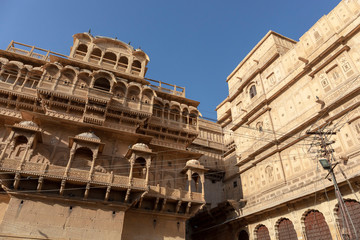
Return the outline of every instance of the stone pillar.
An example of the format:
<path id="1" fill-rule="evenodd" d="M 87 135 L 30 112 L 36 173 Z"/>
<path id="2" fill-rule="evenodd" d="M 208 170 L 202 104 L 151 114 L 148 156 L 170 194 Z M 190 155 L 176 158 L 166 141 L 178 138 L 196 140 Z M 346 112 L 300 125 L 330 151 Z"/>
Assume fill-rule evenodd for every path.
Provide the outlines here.
<path id="1" fill-rule="evenodd" d="M 78 73 L 76 73 L 76 77 L 75 75 L 74 80 L 71 92 L 72 92 L 72 95 L 74 93 L 76 86 L 77 88 L 78 78 Z"/>
<path id="2" fill-rule="evenodd" d="M 128 60 L 128 65 L 126 71 L 126 73 L 131 73 L 131 70 L 133 62 L 133 58 L 131 56 Z"/>
<path id="3" fill-rule="evenodd" d="M 189 187 L 188 185 L 188 190 L 189 198 L 192 198 L 191 182 L 192 180 L 192 172 L 189 168 L 187 171 L 188 181 Z"/>
<path id="4" fill-rule="evenodd" d="M 78 48 L 80 41 L 79 43 L 79 39 L 76 39 L 74 44 L 73 45 L 72 50 L 69 56 L 73 58 L 75 57 L 77 48 Z"/>
<path id="5" fill-rule="evenodd" d="M 202 198 L 204 201 L 205 197 L 205 193 L 204 184 L 205 180 L 203 172 L 201 175 L 200 173 L 200 177 L 202 189 Z"/>
<path id="6" fill-rule="evenodd" d="M 103 58 L 105 54 L 105 53 L 106 52 L 102 51 L 100 59 L 98 63 L 100 66 L 102 64 Z"/>
<path id="7" fill-rule="evenodd" d="M 14 179 L 15 179 L 13 184 L 14 188 L 14 189 L 18 189 L 18 188 L 20 181 L 21 178 L 20 173 L 16 173 Z"/>
<path id="8" fill-rule="evenodd" d="M 78 143 L 74 142 L 72 147 L 70 151 L 70 154 L 68 162 L 65 170 L 64 177 L 67 177 L 69 171 L 71 166 L 72 161 L 74 157 L 75 151 L 76 153 L 76 148 L 77 144 Z"/>
<path id="9" fill-rule="evenodd" d="M 84 199 L 87 199 L 89 194 L 90 188 L 91 187 L 89 182 L 88 184 L 87 182 L 86 189 L 84 195 Z"/>
<path id="10" fill-rule="evenodd" d="M 146 174 L 145 181 L 145 185 L 148 186 L 149 176 L 149 172 L 151 164 L 151 158 L 149 157 L 146 161 Z"/>
<path id="11" fill-rule="evenodd" d="M 43 182 L 44 177 L 42 175 L 41 178 L 40 176 L 38 180 L 37 191 L 40 192 L 42 188 Z"/>
<path id="12" fill-rule="evenodd" d="M 66 183 L 66 181 L 64 178 L 61 182 L 61 184 L 59 192 L 60 195 L 63 195 Z"/>
<path id="13" fill-rule="evenodd" d="M 112 186 L 107 186 L 106 192 L 104 200 L 107 201 L 108 201 L 110 195 L 111 187 Z"/>
<path id="14" fill-rule="evenodd" d="M 130 160 L 130 166 L 129 181 L 129 185 L 133 184 L 132 183 L 133 175 L 133 168 L 135 161 L 135 156 L 133 155 Z"/>
<path id="15" fill-rule="evenodd" d="M 38 86 L 41 86 L 45 78 L 47 72 L 48 71 L 44 70 L 42 75 L 39 81 Z"/>
<path id="16" fill-rule="evenodd" d="M 23 83 L 20 88 L 22 90 L 24 87 L 29 78 L 29 72 L 27 72 Z"/>
<path id="17" fill-rule="evenodd" d="M 13 84 L 12 85 L 12 89 L 13 89 L 15 85 L 21 76 L 21 71 L 19 68 L 17 75 L 17 76 Z"/>
<path id="18" fill-rule="evenodd" d="M 87 53 L 86 54 L 83 60 L 84 61 L 89 62 L 90 56 L 93 50 L 94 46 L 94 44 L 90 44 L 88 47 Z"/>
<path id="19" fill-rule="evenodd" d="M 98 154 L 98 149 L 97 149 L 93 151 L 93 157 L 91 167 L 89 173 L 89 181 L 90 179 L 91 181 L 92 177 L 94 170 L 95 164 Z"/>
<path id="20" fill-rule="evenodd" d="M 119 52 L 116 57 L 117 57 L 116 60 L 116 62 L 114 66 L 114 69 L 117 69 L 119 62 L 121 54 Z"/>
<path id="21" fill-rule="evenodd" d="M 145 61 L 141 63 L 141 69 L 139 75 L 142 77 L 146 76 L 145 75 Z"/>

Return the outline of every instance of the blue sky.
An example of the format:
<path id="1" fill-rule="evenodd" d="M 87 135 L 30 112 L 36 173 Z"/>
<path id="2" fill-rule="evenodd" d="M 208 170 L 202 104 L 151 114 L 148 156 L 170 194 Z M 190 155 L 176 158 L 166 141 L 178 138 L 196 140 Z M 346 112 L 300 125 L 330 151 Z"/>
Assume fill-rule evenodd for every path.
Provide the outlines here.
<path id="1" fill-rule="evenodd" d="M 144 0 L 110 1 L 106 0 L 98 1 L 70 1 L 66 0 L 58 1 L 41 0 L 33 1 L 1 0 L 0 13 L 0 48 L 5 49 L 12 39 L 13 40 L 68 55 L 72 44 L 72 35 L 81 32 L 87 32 L 90 28 L 93 35 L 116 37 L 136 48 L 140 47 L 151 57 L 146 77 L 185 87 L 188 98 L 200 101 L 199 109 L 204 117 L 216 118 L 215 108 L 228 94 L 226 78 L 244 57 L 269 30 L 275 31 L 292 39 L 297 40 L 305 32 L 320 18 L 329 12 L 338 4 L 340 0 L 307 0 L 295 1 L 289 0 L 217 1 L 209 0 L 198 1 Z"/>

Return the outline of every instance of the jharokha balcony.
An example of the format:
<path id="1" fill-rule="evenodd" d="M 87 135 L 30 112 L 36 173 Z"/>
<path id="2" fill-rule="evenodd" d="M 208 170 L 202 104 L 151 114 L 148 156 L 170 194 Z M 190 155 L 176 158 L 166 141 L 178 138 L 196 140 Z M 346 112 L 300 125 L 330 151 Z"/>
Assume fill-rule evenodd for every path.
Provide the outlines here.
<path id="1" fill-rule="evenodd" d="M 92 132 L 85 132 L 69 138 L 68 145 L 69 156 L 63 165 L 54 164 L 51 160 L 39 155 L 33 156 L 39 144 L 43 142 L 43 131 L 38 125 L 31 121 L 24 121 L 13 125 L 7 125 L 10 133 L 5 141 L 1 143 L 0 168 L 0 180 L 1 186 L 8 194 L 25 194 L 31 192 L 39 197 L 46 197 L 65 198 L 71 201 L 80 201 L 85 200 L 127 208 L 131 207 L 137 210 L 148 211 L 155 211 L 166 214 L 177 214 L 187 216 L 195 213 L 205 204 L 204 195 L 204 174 L 206 170 L 197 160 L 188 160 L 179 174 L 183 175 L 185 189 L 165 187 L 158 185 L 150 185 L 149 174 L 151 170 L 151 164 L 156 154 L 146 144 L 140 143 L 134 144 L 127 152 L 125 156 L 129 164 L 114 166 L 108 169 L 98 164 L 100 159 L 107 158 L 101 155 L 105 144 Z"/>

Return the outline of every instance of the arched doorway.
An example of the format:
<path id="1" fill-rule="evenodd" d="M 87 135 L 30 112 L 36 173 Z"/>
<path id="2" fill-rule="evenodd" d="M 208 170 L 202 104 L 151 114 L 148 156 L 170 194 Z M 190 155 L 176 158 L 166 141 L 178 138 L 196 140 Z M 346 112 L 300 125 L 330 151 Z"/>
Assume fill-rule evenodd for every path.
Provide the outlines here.
<path id="1" fill-rule="evenodd" d="M 278 239 L 281 240 L 296 240 L 298 239 L 297 236 L 293 223 L 288 219 L 286 218 L 282 218 L 278 223 L 277 227 L 278 235 Z"/>
<path id="2" fill-rule="evenodd" d="M 309 210 L 305 215 L 304 221 L 306 238 L 308 240 L 331 240 L 332 238 L 329 227 L 328 226 L 323 215 L 323 214 L 316 210 Z"/>
<path id="3" fill-rule="evenodd" d="M 249 240 L 249 236 L 247 232 L 245 230 L 241 230 L 238 237 L 238 240 Z"/>
<path id="4" fill-rule="evenodd" d="M 356 232 L 358 237 L 360 237 L 360 203 L 354 200 L 345 200 L 345 203 L 346 209 L 350 215 L 351 221 L 349 221 L 349 217 L 347 216 L 346 215 L 349 224 L 350 232 L 351 230 L 351 235 L 353 239 L 356 239 L 356 234 L 355 236 L 354 227 L 357 231 Z M 343 219 L 340 211 L 338 207 L 337 207 L 336 211 L 338 219 L 338 223 L 340 227 L 340 229 L 343 229 L 344 227 L 344 223 L 342 219 Z"/>
<path id="5" fill-rule="evenodd" d="M 255 239 L 258 240 L 271 240 L 268 229 L 265 225 L 260 225 L 256 228 L 255 233 Z"/>

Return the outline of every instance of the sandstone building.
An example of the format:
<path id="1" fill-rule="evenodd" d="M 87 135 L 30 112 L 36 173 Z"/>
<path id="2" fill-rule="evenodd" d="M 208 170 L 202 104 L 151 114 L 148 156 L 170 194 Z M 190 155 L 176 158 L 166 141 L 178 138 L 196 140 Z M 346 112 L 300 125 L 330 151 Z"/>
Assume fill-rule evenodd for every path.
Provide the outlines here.
<path id="1" fill-rule="evenodd" d="M 216 239 L 258 239 L 340 239 L 346 235 L 360 238 L 360 108 L 360 3 L 355 0 L 344 0 L 328 14 L 324 16 L 297 42 L 270 30 L 228 77 L 229 96 L 216 108 L 218 116 L 217 123 L 205 120 L 198 111 L 198 102 L 185 97 L 185 88 L 146 78 L 148 55 L 144 52 L 118 40 L 84 33 L 75 34 L 69 56 L 12 41 L 6 50 L 0 51 L 0 239 Z M 335 174 L 351 220 L 349 229 L 345 226 L 328 172 L 322 168 L 318 161 L 321 154 L 320 141 L 324 136 L 312 135 L 308 132 L 337 132 L 328 136 L 329 147 L 334 149 Z"/>
<path id="2" fill-rule="evenodd" d="M 214 123 L 199 119 L 198 102 L 185 97 L 185 88 L 145 78 L 149 57 L 145 52 L 115 39 L 104 37 L 95 37 L 87 32 L 73 35 L 74 40 L 69 57 L 39 48 L 12 41 L 6 50 L 0 50 L 0 177 L 1 188 L 0 219 L 0 239 L 7 239 L 71 239 L 185 239 L 185 221 L 205 205 L 205 180 L 218 187 L 222 176 L 215 170 L 205 168 L 198 159 L 206 163 L 220 162 L 222 137 L 220 133 L 214 141 L 203 141 L 201 135 L 207 135 L 209 131 L 220 131 L 220 127 Z M 208 170 L 210 179 L 204 179 Z M 212 198 L 216 204 L 216 194 Z M 200 137 L 193 143 L 200 132 Z"/>
<path id="3" fill-rule="evenodd" d="M 324 16 L 302 36 L 298 42 L 271 31 L 256 45 L 227 78 L 230 95 L 217 107 L 218 121 L 223 131 L 226 150 L 223 156 L 223 164 L 225 168 L 224 188 L 225 192 L 224 201 L 216 207 L 198 214 L 191 222 L 192 239 L 339 239 L 346 234 L 357 240 L 354 228 L 360 238 L 360 204 L 359 200 L 360 178 L 360 47 L 360 3 L 356 1 L 341 1 L 330 13 Z M 338 164 L 334 169 L 346 207 L 352 221 L 348 221 L 351 229 L 344 233 L 344 224 L 334 192 L 333 183 L 326 178 L 328 171 L 323 169 L 319 163 L 319 136 L 307 134 L 307 131 L 325 131 L 336 132 L 336 135 L 327 136 L 330 141 L 336 141 L 330 146 L 335 150 L 334 155 Z"/>

